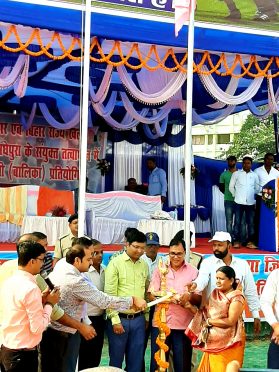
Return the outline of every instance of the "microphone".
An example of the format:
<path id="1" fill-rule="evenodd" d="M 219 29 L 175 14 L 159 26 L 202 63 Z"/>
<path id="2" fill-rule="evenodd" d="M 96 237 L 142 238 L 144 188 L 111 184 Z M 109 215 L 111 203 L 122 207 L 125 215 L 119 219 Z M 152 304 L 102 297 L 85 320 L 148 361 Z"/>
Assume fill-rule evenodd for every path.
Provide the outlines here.
<path id="1" fill-rule="evenodd" d="M 48 286 L 51 291 L 55 288 L 54 284 L 51 281 L 48 276 L 48 275 L 47 271 L 43 270 L 40 274 L 43 279 L 44 279 Z"/>

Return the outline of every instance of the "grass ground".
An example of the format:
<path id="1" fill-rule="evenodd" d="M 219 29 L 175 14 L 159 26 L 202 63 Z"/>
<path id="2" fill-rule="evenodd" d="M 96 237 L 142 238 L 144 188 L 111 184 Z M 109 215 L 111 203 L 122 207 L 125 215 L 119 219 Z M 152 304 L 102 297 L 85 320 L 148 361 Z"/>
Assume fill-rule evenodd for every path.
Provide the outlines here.
<path id="1" fill-rule="evenodd" d="M 269 343 L 269 339 L 263 339 L 259 340 L 253 340 L 247 341 L 245 351 L 244 363 L 243 368 L 266 368 L 267 352 Z M 108 354 L 108 348 L 107 341 L 106 339 L 103 351 L 101 366 L 107 366 L 109 361 Z M 150 354 L 150 347 L 148 347 L 146 354 L 146 372 L 149 372 Z M 198 352 L 198 361 L 201 357 L 201 352 Z"/>

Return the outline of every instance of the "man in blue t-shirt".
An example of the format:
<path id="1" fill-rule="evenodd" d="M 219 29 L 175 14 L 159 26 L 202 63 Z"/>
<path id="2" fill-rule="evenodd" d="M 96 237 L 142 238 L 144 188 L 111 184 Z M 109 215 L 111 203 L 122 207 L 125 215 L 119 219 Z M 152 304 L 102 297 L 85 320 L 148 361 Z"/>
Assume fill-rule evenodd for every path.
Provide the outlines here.
<path id="1" fill-rule="evenodd" d="M 157 167 L 155 158 L 148 158 L 147 161 L 147 167 L 150 172 L 148 186 L 148 195 L 154 196 L 156 195 L 160 195 L 162 203 L 166 202 L 167 186 L 166 172 L 162 169 Z"/>

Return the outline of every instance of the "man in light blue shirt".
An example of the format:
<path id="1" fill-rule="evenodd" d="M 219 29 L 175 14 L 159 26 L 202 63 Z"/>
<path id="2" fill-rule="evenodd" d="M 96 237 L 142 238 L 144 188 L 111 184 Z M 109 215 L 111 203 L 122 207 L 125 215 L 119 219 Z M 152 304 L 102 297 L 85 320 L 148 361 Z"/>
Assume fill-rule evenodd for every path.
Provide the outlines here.
<path id="1" fill-rule="evenodd" d="M 155 158 L 148 158 L 147 161 L 147 167 L 150 172 L 149 178 L 148 191 L 148 195 L 154 196 L 156 195 L 160 195 L 162 203 L 166 202 L 167 185 L 166 172 L 162 169 L 157 167 Z"/>

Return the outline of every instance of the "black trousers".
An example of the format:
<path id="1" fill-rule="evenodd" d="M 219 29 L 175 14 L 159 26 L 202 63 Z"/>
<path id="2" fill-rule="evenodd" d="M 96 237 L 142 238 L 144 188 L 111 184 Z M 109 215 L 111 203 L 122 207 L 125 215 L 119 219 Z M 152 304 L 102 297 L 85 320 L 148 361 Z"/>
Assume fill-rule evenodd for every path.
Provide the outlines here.
<path id="1" fill-rule="evenodd" d="M 37 372 L 38 368 L 38 353 L 37 349 L 33 350 L 28 350 L 24 349 L 20 350 L 13 350 L 9 349 L 2 345 L 1 348 L 1 353 L 2 363 L 5 369 L 5 372 L 23 372 L 28 370 L 28 372 Z"/>
<path id="2" fill-rule="evenodd" d="M 66 372 L 66 355 L 70 338 L 72 334 L 55 330 L 49 327 L 44 331 L 43 335 L 39 350 L 40 354 L 40 372 Z"/>
<path id="3" fill-rule="evenodd" d="M 79 354 L 78 370 L 80 371 L 89 368 L 98 367 L 100 364 L 103 346 L 104 340 L 105 321 L 102 315 L 100 316 L 89 316 L 89 318 L 95 330 L 96 330 L 97 336 L 92 339 L 87 341 L 81 335 L 81 340 Z"/>

